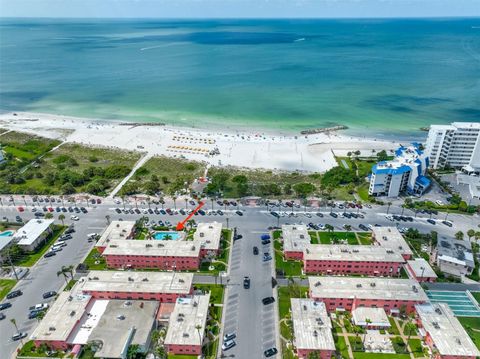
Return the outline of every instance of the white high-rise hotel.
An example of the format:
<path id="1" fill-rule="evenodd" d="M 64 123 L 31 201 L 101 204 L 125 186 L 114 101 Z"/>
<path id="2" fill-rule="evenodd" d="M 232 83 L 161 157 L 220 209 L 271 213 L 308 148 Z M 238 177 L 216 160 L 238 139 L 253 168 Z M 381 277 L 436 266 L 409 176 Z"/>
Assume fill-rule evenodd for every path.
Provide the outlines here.
<path id="1" fill-rule="evenodd" d="M 469 173 L 480 172 L 480 122 L 455 122 L 450 125 L 431 125 L 426 143 L 425 154 L 429 157 L 430 167 L 435 168 L 441 168 L 448 166 L 459 169 Z"/>

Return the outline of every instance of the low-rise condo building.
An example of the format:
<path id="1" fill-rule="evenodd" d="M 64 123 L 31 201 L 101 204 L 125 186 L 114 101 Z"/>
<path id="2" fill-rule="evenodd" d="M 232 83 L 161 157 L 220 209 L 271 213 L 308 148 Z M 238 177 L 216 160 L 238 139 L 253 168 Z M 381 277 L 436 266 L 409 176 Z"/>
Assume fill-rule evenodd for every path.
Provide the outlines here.
<path id="1" fill-rule="evenodd" d="M 387 314 L 383 308 L 365 307 L 358 307 L 352 310 L 352 320 L 355 325 L 370 329 L 383 329 L 391 327 Z"/>
<path id="2" fill-rule="evenodd" d="M 442 238 L 437 241 L 437 265 L 442 272 L 451 276 L 460 277 L 472 274 L 475 267 L 475 264 L 471 244 L 469 241 L 453 239 L 454 238 Z"/>
<path id="3" fill-rule="evenodd" d="M 96 246 L 99 248 L 105 248 L 110 242 L 120 240 L 132 239 L 134 235 L 135 221 L 112 221 L 104 231 L 97 242 Z"/>
<path id="4" fill-rule="evenodd" d="M 210 293 L 203 295 L 196 295 L 186 298 L 178 298 L 174 309 L 170 317 L 169 323 L 164 343 L 169 354 L 170 353 L 180 355 L 200 355 L 205 334 L 205 328 L 208 316 Z"/>
<path id="5" fill-rule="evenodd" d="M 143 240 L 118 240 L 109 242 L 103 250 L 102 254 L 105 258 L 108 268 L 129 268 L 150 269 L 173 270 L 195 270 L 199 268 L 200 260 L 200 243 L 193 241 L 183 241 Z"/>
<path id="6" fill-rule="evenodd" d="M 99 271 L 90 271 L 87 276 L 80 279 L 77 285 L 78 290 L 97 299 L 115 299 L 138 300 L 155 300 L 163 303 L 164 302 L 175 303 L 177 298 L 187 296 L 192 294 L 192 290 L 193 273 L 165 272 Z"/>
<path id="7" fill-rule="evenodd" d="M 308 232 L 307 226 L 298 224 L 300 225 L 282 225 L 283 248 L 285 257 L 286 259 L 303 260 L 303 252 L 306 246 L 310 244 L 310 236 Z"/>
<path id="8" fill-rule="evenodd" d="M 17 244 L 22 250 L 30 252 L 35 250 L 39 245 L 43 243 L 52 232 L 53 225 L 54 221 L 53 219 L 31 219 L 22 227 L 16 231 L 13 237 L 13 242 Z"/>
<path id="9" fill-rule="evenodd" d="M 200 245 L 200 254 L 203 258 L 208 255 L 212 255 L 215 256 L 219 254 L 220 248 L 220 244 L 222 233 L 222 224 L 218 222 L 211 222 L 209 223 L 198 223 L 197 227 L 194 233 L 193 238 L 194 242 L 198 242 Z"/>
<path id="10" fill-rule="evenodd" d="M 333 245 L 307 245 L 304 251 L 304 273 L 339 274 L 347 275 L 350 274 L 360 274 L 374 276 L 399 276 L 402 265 L 405 261 L 402 255 L 395 251 L 378 246 L 354 245 Z"/>
<path id="11" fill-rule="evenodd" d="M 408 313 L 414 312 L 416 304 L 421 304 L 427 302 L 428 298 L 426 294 L 419 284 L 415 280 L 409 279 L 387 278 L 342 277 L 321 276 L 323 277 L 309 277 L 309 289 L 310 297 L 324 302 L 328 311 L 344 310 L 351 311 L 359 307 L 370 307 L 383 308 L 387 313 L 396 314 L 403 310 Z"/>
<path id="12" fill-rule="evenodd" d="M 305 299 L 291 298 L 291 316 L 293 324 L 294 340 L 294 344 L 298 357 L 302 359 L 306 359 L 311 352 L 317 352 L 320 358 L 325 359 L 330 359 L 335 350 L 335 345 L 332 333 L 332 325 L 324 303 L 309 299 Z"/>
<path id="13" fill-rule="evenodd" d="M 390 249 L 398 253 L 401 253 L 403 257 L 407 260 L 413 257 L 413 253 L 411 249 L 406 241 L 403 236 L 396 227 L 381 227 L 374 226 L 372 229 L 372 238 L 375 244 L 385 248 Z"/>
<path id="14" fill-rule="evenodd" d="M 416 305 L 416 311 L 418 315 L 419 332 L 424 335 L 425 342 L 431 348 L 434 358 L 453 359 L 472 359 L 480 357 L 480 352 L 467 333 L 448 305 L 444 303 L 435 303 L 435 304 Z"/>
<path id="15" fill-rule="evenodd" d="M 435 282 L 437 279 L 437 275 L 433 269 L 430 265 L 425 259 L 421 258 L 416 258 L 413 260 L 409 260 L 406 265 L 406 269 L 411 276 L 419 282 Z"/>
<path id="16" fill-rule="evenodd" d="M 388 161 L 382 161 L 373 166 L 370 178 L 369 195 L 376 196 L 397 197 L 402 193 L 406 193 L 414 195 L 421 195 L 430 187 L 431 181 L 425 176 L 429 163 L 428 157 L 424 155 L 419 144 L 415 143 L 407 147 L 402 146 L 395 151 L 395 159 Z"/>

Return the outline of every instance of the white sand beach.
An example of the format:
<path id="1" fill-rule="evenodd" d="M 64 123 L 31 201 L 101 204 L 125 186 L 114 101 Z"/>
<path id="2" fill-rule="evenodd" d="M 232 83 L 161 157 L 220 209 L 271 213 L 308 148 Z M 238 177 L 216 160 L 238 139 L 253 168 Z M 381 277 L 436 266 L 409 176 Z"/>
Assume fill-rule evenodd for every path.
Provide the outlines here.
<path id="1" fill-rule="evenodd" d="M 350 151 L 360 150 L 363 155 L 371 155 L 374 151 L 395 149 L 399 143 L 380 140 L 346 136 L 337 132 L 316 134 L 307 136 L 290 136 L 266 134 L 254 132 L 221 132 L 217 130 L 195 129 L 180 127 L 144 125 L 134 123 L 126 126 L 124 122 L 109 120 L 79 118 L 50 114 L 17 112 L 0 115 L 0 127 L 10 130 L 25 132 L 50 138 L 54 138 L 73 143 L 80 143 L 93 146 L 116 147 L 122 149 L 144 152 L 150 156 L 159 155 L 174 157 L 183 157 L 188 159 L 207 162 L 215 166 L 234 166 L 278 170 L 323 172 L 337 165 L 333 151 L 338 155 L 344 155 Z"/>

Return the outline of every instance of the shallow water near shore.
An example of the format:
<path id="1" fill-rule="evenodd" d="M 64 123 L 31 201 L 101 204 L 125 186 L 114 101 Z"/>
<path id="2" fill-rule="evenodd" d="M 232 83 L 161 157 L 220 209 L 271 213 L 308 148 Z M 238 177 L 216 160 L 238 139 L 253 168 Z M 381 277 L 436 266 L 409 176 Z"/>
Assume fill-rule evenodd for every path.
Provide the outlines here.
<path id="1" fill-rule="evenodd" d="M 480 121 L 480 18 L 455 20 L 210 20 L 206 21 L 106 20 L 32 20 L 0 19 L 0 109 L 4 111 L 31 111 L 94 118 L 129 120 L 139 122 L 163 122 L 168 124 L 204 128 L 264 130 L 296 133 L 303 129 L 343 125 L 349 126 L 348 133 L 360 136 L 413 138 L 426 136 L 419 128 L 434 123 L 448 123 L 454 121 Z"/>

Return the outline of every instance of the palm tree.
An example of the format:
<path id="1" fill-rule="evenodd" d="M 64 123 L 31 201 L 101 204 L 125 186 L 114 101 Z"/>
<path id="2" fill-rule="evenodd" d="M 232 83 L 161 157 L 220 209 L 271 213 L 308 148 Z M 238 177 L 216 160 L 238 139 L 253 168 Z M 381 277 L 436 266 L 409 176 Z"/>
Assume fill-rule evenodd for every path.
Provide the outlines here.
<path id="1" fill-rule="evenodd" d="M 476 231 L 478 232 L 475 232 L 475 239 L 477 242 L 480 238 L 480 231 Z"/>
<path id="2" fill-rule="evenodd" d="M 214 198 L 211 198 L 212 209 L 211 207 L 212 211 L 214 208 Z"/>
<path id="3" fill-rule="evenodd" d="M 62 227 L 64 224 L 65 216 L 62 212 L 62 214 L 59 214 L 58 218 L 62 223 Z"/>
<path id="4" fill-rule="evenodd" d="M 455 233 L 455 238 L 458 240 L 463 240 L 464 236 L 464 233 L 461 231 L 459 231 Z"/>
<path id="5" fill-rule="evenodd" d="M 471 237 L 474 237 L 475 235 L 475 231 L 474 229 L 470 229 L 467 231 L 467 235 L 469 239 L 470 242 Z"/>
<path id="6" fill-rule="evenodd" d="M 68 266 L 69 267 L 63 266 L 62 265 L 61 270 L 57 271 L 57 277 L 61 275 L 63 275 L 66 283 L 68 286 L 68 278 L 69 278 L 68 274 L 70 273 L 72 280 L 73 278 L 73 267 L 72 265 Z"/>
<path id="7" fill-rule="evenodd" d="M 412 334 L 413 333 L 414 333 L 416 329 L 416 325 L 410 321 L 408 321 L 405 326 L 405 332 L 408 332 L 407 345 L 409 341 Z"/>
<path id="8" fill-rule="evenodd" d="M 172 199 L 174 203 L 174 208 L 176 211 L 176 203 L 177 197 L 175 196 L 173 196 Z"/>
<path id="9" fill-rule="evenodd" d="M 17 333 L 19 331 L 17 325 L 16 321 L 13 317 L 11 320 L 10 318 L 10 321 L 14 326 L 16 330 Z"/>
<path id="10" fill-rule="evenodd" d="M 348 224 L 345 224 L 344 227 L 346 231 L 346 240 L 348 237 L 348 232 L 350 232 L 352 228 L 352 226 Z"/>
<path id="11" fill-rule="evenodd" d="M 52 219 L 53 218 L 53 214 L 50 212 L 49 212 L 45 214 L 45 219 Z"/>
<path id="12" fill-rule="evenodd" d="M 163 211 L 164 207 L 165 202 L 164 197 L 160 197 L 160 199 L 159 203 L 161 204 L 162 208 Z"/>
<path id="13" fill-rule="evenodd" d="M 358 337 L 361 330 L 359 326 L 355 325 L 353 326 L 353 330 L 355 334 L 354 350 L 356 350 L 357 349 Z"/>
<path id="14" fill-rule="evenodd" d="M 334 229 L 334 227 L 332 225 L 328 224 L 327 225 L 326 223 L 325 228 L 328 232 L 329 234 L 330 232 L 330 239 L 332 234 L 332 233 Z"/>
<path id="15" fill-rule="evenodd" d="M 364 344 L 366 339 L 367 331 L 365 330 L 364 336 L 362 342 L 362 346 L 365 351 L 365 349 Z M 366 326 L 368 329 L 368 326 L 372 321 L 368 318 L 365 319 Z"/>
<path id="16" fill-rule="evenodd" d="M 39 323 L 45 316 L 46 312 L 44 311 L 39 311 L 36 316 L 35 318 L 36 318 Z"/>
<path id="17" fill-rule="evenodd" d="M 184 200 L 185 202 L 185 208 L 187 211 L 188 207 L 188 200 L 185 196 Z"/>
<path id="18" fill-rule="evenodd" d="M 26 208 L 27 204 L 25 199 L 25 195 L 23 195 L 21 196 L 24 202 Z"/>
<path id="19" fill-rule="evenodd" d="M 387 202 L 387 207 L 388 205 L 387 212 L 387 216 L 389 214 L 389 210 L 391 205 L 392 205 L 392 202 Z"/>
<path id="20" fill-rule="evenodd" d="M 195 327 L 195 328 L 197 331 L 199 336 L 200 346 L 204 346 L 202 344 L 202 340 L 200 330 L 203 327 L 199 324 L 198 323 Z"/>
<path id="21" fill-rule="evenodd" d="M 111 219 L 110 215 L 107 215 L 105 216 L 107 223 L 108 226 L 110 223 L 110 219 Z"/>

